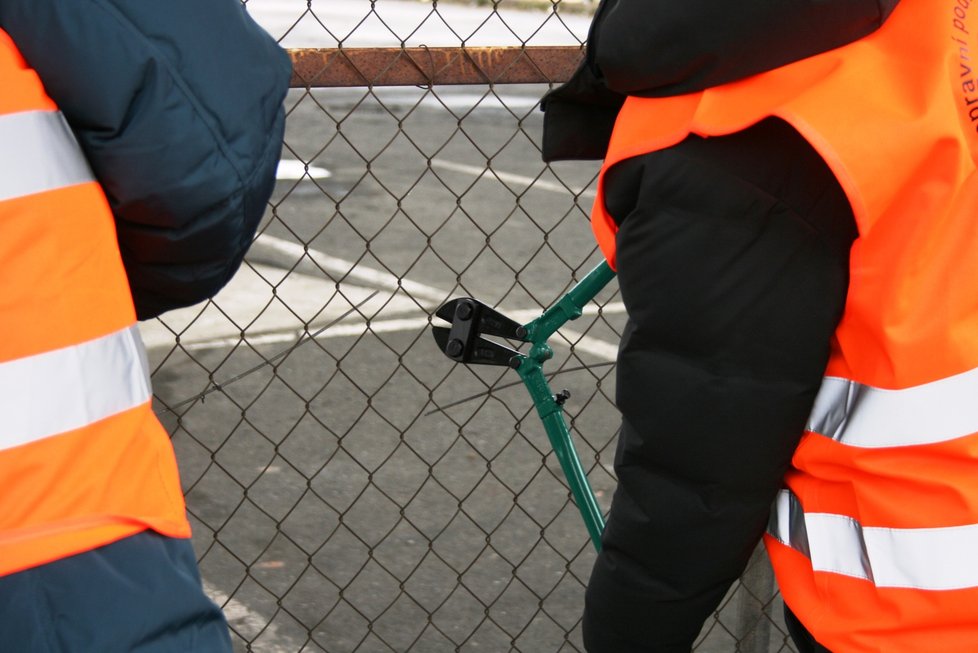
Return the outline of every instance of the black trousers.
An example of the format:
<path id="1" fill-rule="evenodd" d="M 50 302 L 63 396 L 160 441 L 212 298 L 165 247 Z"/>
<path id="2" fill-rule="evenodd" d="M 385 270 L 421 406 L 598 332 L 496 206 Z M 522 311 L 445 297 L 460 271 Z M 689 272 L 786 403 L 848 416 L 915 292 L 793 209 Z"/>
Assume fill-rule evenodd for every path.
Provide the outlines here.
<path id="1" fill-rule="evenodd" d="M 837 181 L 815 151 L 787 124 L 773 118 L 732 136 L 705 139 L 693 136 L 674 147 L 623 162 L 606 173 L 606 205 L 620 226 L 617 238 L 618 278 L 628 317 L 618 357 L 617 402 L 623 418 L 615 462 L 619 483 L 587 591 L 583 628 L 585 646 L 590 653 L 688 653 L 702 626 L 744 568 L 765 527 L 771 504 L 803 429 L 825 369 L 831 338 L 842 311 L 848 284 L 848 257 L 857 230 L 850 206 Z"/>

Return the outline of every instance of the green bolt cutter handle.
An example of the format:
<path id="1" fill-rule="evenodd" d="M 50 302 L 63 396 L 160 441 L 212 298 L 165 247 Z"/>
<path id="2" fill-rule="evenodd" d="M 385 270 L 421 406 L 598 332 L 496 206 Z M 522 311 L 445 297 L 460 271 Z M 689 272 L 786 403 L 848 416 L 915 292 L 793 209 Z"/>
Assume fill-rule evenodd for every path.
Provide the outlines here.
<path id="1" fill-rule="evenodd" d="M 516 370 L 531 396 L 595 548 L 600 550 L 604 520 L 579 458 L 563 415 L 563 404 L 570 395 L 565 391 L 555 395 L 546 380 L 542 365 L 554 355 L 546 341 L 564 324 L 581 316 L 583 309 L 616 275 L 606 262 L 602 262 L 538 318 L 524 325 L 519 324 L 488 306 L 470 298 L 455 299 L 445 304 L 436 311 L 437 316 L 451 323 L 452 327 L 432 326 L 433 334 L 440 348 L 450 359 L 467 364 L 508 365 Z M 530 350 L 525 354 L 500 343 L 486 339 L 485 334 L 530 343 Z"/>

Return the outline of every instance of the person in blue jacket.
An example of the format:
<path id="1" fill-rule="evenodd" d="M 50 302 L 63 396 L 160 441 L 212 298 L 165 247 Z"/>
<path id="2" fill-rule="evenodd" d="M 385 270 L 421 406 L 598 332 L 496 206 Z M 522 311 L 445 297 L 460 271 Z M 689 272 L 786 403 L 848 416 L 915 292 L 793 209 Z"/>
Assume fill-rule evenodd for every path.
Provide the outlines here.
<path id="1" fill-rule="evenodd" d="M 248 16 L 239 0 L 172 0 L 163 3 L 116 0 L 0 0 L 0 28 L 10 36 L 64 115 L 105 192 L 115 218 L 119 244 L 139 320 L 212 297 L 233 276 L 251 242 L 273 188 L 284 129 L 283 101 L 292 75 L 288 55 Z M 177 653 L 232 651 L 227 625 L 219 609 L 204 595 L 191 542 L 144 532 L 106 546 L 0 579 L 0 650 L 21 653 L 45 651 Z M 102 607 L 107 596 L 125 610 L 108 614 Z M 46 648 L 32 643 L 26 651 L 17 642 L 47 642 Z M 66 627 L 67 623 L 87 625 L 84 630 Z"/>
<path id="2" fill-rule="evenodd" d="M 271 194 L 284 131 L 283 99 L 292 74 L 288 55 L 249 16 L 237 0 L 177 0 L 161 3 L 109 0 L 0 0 L 0 26 L 10 35 L 68 121 L 107 197 L 116 218 L 120 246 L 140 320 L 212 297 L 233 275 L 247 250 Z"/>

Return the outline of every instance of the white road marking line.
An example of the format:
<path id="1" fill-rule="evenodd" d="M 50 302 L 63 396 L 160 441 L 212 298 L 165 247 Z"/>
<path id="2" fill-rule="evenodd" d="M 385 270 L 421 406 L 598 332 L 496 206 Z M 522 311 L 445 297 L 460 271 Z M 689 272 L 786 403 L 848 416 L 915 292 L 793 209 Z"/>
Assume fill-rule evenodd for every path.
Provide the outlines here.
<path id="1" fill-rule="evenodd" d="M 260 234 L 256 239 L 257 243 L 298 260 L 304 256 L 308 257 L 324 270 L 350 281 L 359 281 L 367 285 L 395 291 L 400 287 L 416 298 L 438 302 L 448 299 L 448 292 L 431 286 L 404 279 L 400 279 L 393 274 L 329 255 L 316 249 L 310 248 L 266 234 Z"/>
<path id="2" fill-rule="evenodd" d="M 312 165 L 293 159 L 281 159 L 277 165 L 276 174 L 276 180 L 300 180 L 305 178 L 314 179 L 324 179 L 332 177 L 332 173 L 328 170 L 319 166 Z"/>
<path id="3" fill-rule="evenodd" d="M 296 259 L 307 256 L 326 271 L 373 286 L 393 290 L 401 288 L 419 299 L 444 302 L 448 297 L 449 293 L 429 285 L 398 278 L 392 274 L 361 265 L 266 234 L 260 234 L 256 240 L 266 247 Z M 617 344 L 581 334 L 571 330 L 563 329 L 559 332 L 579 350 L 610 361 L 615 360 L 617 353 Z M 428 325 L 427 317 L 370 321 L 370 329 L 376 333 L 384 333 L 422 329 Z M 255 335 L 247 339 L 250 344 L 257 345 L 290 342 L 300 338 L 303 331 L 290 331 Z M 360 335 L 367 330 L 366 323 L 353 323 L 334 326 L 320 337 L 344 337 Z M 239 344 L 240 338 L 230 337 L 185 344 L 187 350 L 206 349 Z M 511 312 L 510 317 L 520 323 L 526 323 L 539 316 L 541 312 L 535 308 Z M 624 312 L 624 305 L 616 301 L 601 308 L 603 312 L 611 314 Z M 597 314 L 599 307 L 595 305 L 587 305 L 582 311 L 587 315 Z"/>
<path id="4" fill-rule="evenodd" d="M 230 597 L 206 581 L 203 581 L 203 590 L 209 598 L 222 609 L 226 619 L 233 630 L 248 638 L 260 637 L 257 641 L 253 642 L 250 650 L 263 653 L 294 653 L 299 650 L 300 644 L 288 635 L 278 633 L 278 626 L 274 623 L 270 623 L 268 619 L 253 611 L 236 599 Z"/>
<path id="5" fill-rule="evenodd" d="M 543 190 L 565 194 L 573 194 L 572 190 L 561 184 L 546 181 L 526 176 L 503 172 L 482 167 L 458 163 L 440 159 L 431 159 L 432 166 L 473 175 L 477 177 L 487 176 L 492 177 L 504 182 L 520 184 L 528 188 Z M 590 189 L 584 189 L 577 195 L 582 198 L 594 198 L 596 193 Z"/>
<path id="6" fill-rule="evenodd" d="M 570 329 L 562 329 L 557 332 L 561 337 L 554 342 L 567 347 L 570 342 L 576 350 L 594 355 L 604 360 L 613 361 L 617 355 L 617 345 L 591 336 L 586 336 Z M 368 329 L 375 333 L 387 333 L 418 330 L 426 328 L 429 324 L 428 317 L 413 317 L 371 321 Z M 289 330 L 285 331 L 247 336 L 247 343 L 253 346 L 294 342 L 303 335 L 304 331 Z M 317 338 L 329 338 L 359 336 L 368 330 L 367 322 L 360 321 L 351 323 L 337 324 L 327 330 Z M 241 343 L 242 339 L 238 337 L 227 337 L 185 344 L 184 349 L 191 351 L 235 346 Z M 595 306 L 586 306 L 583 311 L 585 315 L 595 315 L 600 307 L 601 313 L 614 314 L 624 312 L 624 305 L 618 301 L 601 307 Z M 534 309 L 525 309 L 507 313 L 511 318 L 521 323 L 526 323 L 539 316 L 541 311 Z M 310 325 L 309 329 L 314 329 L 316 325 Z"/>
<path id="7" fill-rule="evenodd" d="M 569 340 L 575 351 L 579 351 L 588 353 L 607 361 L 614 361 L 617 359 L 618 345 L 594 337 L 588 336 L 569 330 L 560 330 L 558 333 Z"/>

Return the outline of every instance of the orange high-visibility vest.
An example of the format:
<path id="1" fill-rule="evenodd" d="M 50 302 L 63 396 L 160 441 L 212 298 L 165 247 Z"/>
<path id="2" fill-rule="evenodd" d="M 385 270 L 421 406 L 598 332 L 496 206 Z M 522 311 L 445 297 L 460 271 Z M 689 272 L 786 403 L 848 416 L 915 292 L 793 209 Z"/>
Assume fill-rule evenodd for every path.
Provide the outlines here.
<path id="1" fill-rule="evenodd" d="M 150 528 L 172 537 L 190 537 L 173 451 L 168 436 L 152 412 L 148 366 L 135 323 L 135 313 L 115 235 L 113 217 L 102 192 L 64 120 L 7 35 L 0 32 L 0 376 L 0 576 L 92 549 Z"/>
<path id="2" fill-rule="evenodd" d="M 673 145 L 692 133 L 709 136 L 733 133 L 773 115 L 793 125 L 825 159 L 847 193 L 860 233 L 851 253 L 851 286 L 824 381 L 765 539 L 785 599 L 818 641 L 836 653 L 961 653 L 978 651 L 978 174 L 978 0 L 903 0 L 881 30 L 855 43 L 745 80 L 697 93 L 661 99 L 628 97 L 617 121 L 604 170 L 620 160 Z M 613 266 L 615 225 L 605 210 L 600 182 L 592 223 L 603 251 Z"/>

